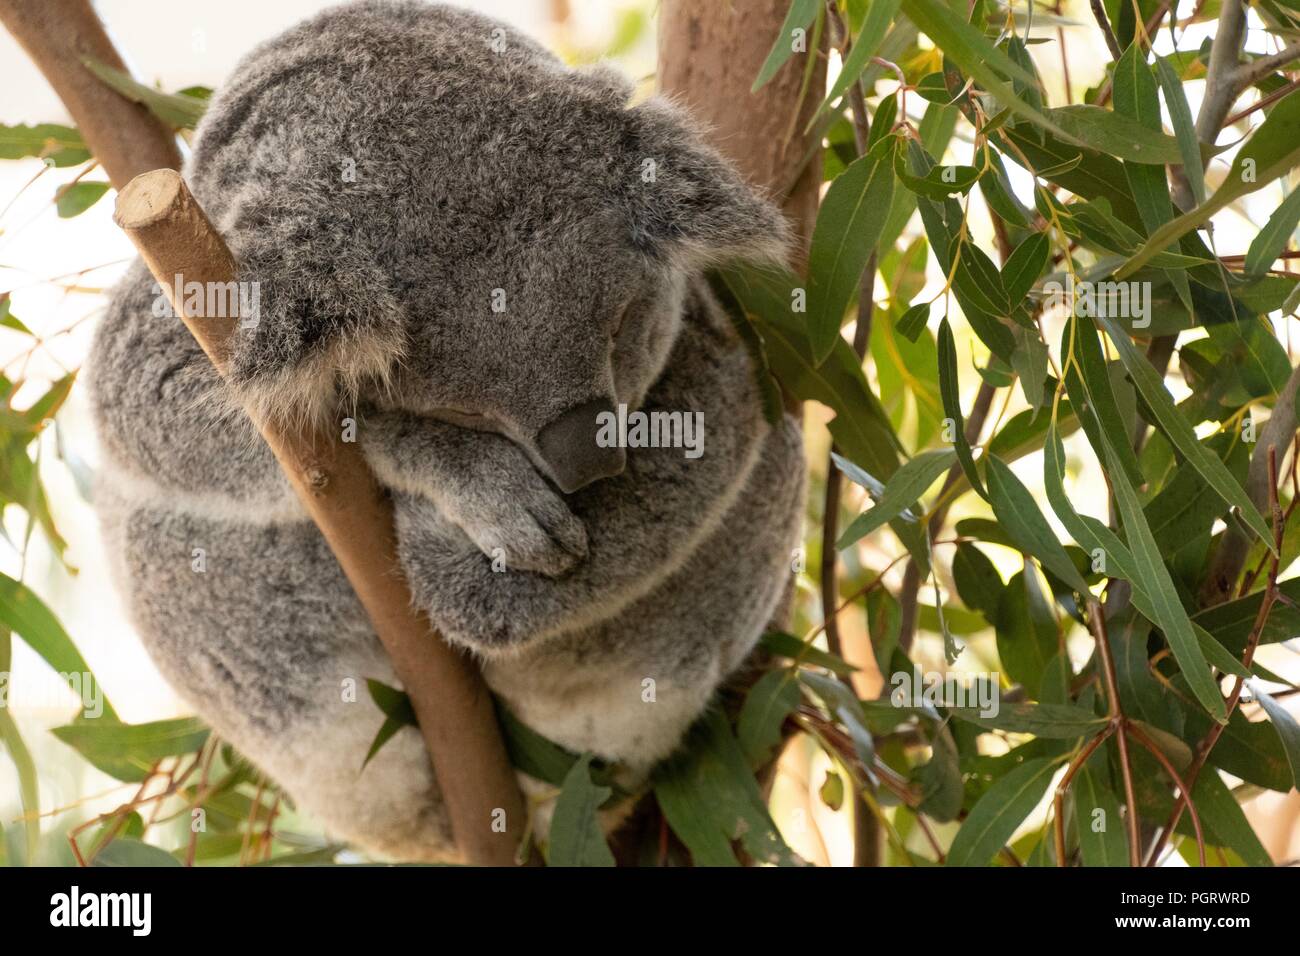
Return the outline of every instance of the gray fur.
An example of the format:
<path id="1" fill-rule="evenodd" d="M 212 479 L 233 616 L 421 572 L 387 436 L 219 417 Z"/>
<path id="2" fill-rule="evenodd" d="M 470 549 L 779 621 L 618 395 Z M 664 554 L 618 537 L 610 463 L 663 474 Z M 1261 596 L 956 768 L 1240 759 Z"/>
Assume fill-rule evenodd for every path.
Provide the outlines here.
<path id="1" fill-rule="evenodd" d="M 781 255 L 787 234 L 777 211 L 750 190 L 675 109 L 658 99 L 628 108 L 629 85 L 607 69 L 572 70 L 501 24 L 450 6 L 371 2 L 332 9 L 261 46 L 240 63 L 204 118 L 186 178 L 261 295 L 260 322 L 239 333 L 227 386 L 176 319 L 154 318 L 152 280 L 138 262 L 116 292 L 92 351 L 92 395 L 106 457 L 100 512 L 135 623 L 166 676 L 206 719 L 336 833 L 382 856 L 433 860 L 446 851 L 446 823 L 418 734 L 402 731 L 362 774 L 360 762 L 383 718 L 363 690 L 350 702 L 346 681 L 397 681 L 340 571 L 238 404 L 287 421 L 356 419 L 364 452 L 396 502 L 400 559 L 416 601 L 447 640 L 480 658 L 492 687 L 527 724 L 564 746 L 621 763 L 635 780 L 668 754 L 750 649 L 789 587 L 803 492 L 802 442 L 794 420 L 765 424 L 749 358 L 699 276 L 704 266 L 733 257 Z M 704 413 L 704 455 L 689 460 L 680 448 L 632 448 L 617 457 L 593 451 L 582 415 L 621 403 L 633 408 Z"/>

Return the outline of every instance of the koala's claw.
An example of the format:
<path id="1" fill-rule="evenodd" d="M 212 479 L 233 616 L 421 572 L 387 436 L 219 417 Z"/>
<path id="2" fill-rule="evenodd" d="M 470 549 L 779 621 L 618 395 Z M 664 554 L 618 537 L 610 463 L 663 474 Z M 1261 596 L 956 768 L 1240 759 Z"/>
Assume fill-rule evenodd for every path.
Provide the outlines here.
<path id="1" fill-rule="evenodd" d="M 490 526 L 476 526 L 472 520 L 463 522 L 462 527 L 489 559 L 501 559 L 504 571 L 530 571 L 557 578 L 569 571 L 587 556 L 587 535 L 585 526 L 559 499 L 552 496 L 552 500 L 513 503 L 509 508 L 495 513 Z"/>

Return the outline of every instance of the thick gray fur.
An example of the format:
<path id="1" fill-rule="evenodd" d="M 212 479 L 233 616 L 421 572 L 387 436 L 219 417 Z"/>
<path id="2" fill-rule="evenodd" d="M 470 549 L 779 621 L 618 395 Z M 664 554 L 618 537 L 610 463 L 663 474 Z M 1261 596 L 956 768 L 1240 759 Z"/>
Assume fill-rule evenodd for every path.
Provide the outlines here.
<path id="1" fill-rule="evenodd" d="M 748 188 L 675 107 L 656 99 L 629 108 L 630 85 L 605 68 L 573 70 L 506 26 L 451 6 L 370 2 L 331 9 L 259 47 L 237 66 L 202 122 L 186 179 L 261 294 L 258 324 L 237 334 L 231 394 L 178 320 L 154 317 L 157 290 L 139 262 L 116 291 L 92 350 L 92 394 L 106 460 L 96 498 L 129 610 L 160 669 L 197 711 L 338 835 L 384 857 L 433 860 L 445 854 L 449 830 L 418 733 L 401 731 L 362 772 L 362 760 L 383 719 L 363 687 L 366 678 L 398 682 L 337 564 L 239 407 L 240 401 L 285 421 L 356 419 L 357 438 L 396 503 L 401 561 L 417 601 L 446 639 L 479 657 L 491 686 L 525 723 L 564 746 L 622 763 L 633 780 L 666 756 L 749 651 L 790 587 L 804 494 L 801 438 L 794 419 L 765 423 L 749 357 L 700 277 L 705 266 L 732 258 L 781 256 L 787 236 L 778 211 Z M 624 471 L 565 495 L 556 489 L 556 450 L 537 436 L 567 411 L 591 402 L 704 414 L 704 455 L 692 460 L 679 448 L 629 448 Z"/>

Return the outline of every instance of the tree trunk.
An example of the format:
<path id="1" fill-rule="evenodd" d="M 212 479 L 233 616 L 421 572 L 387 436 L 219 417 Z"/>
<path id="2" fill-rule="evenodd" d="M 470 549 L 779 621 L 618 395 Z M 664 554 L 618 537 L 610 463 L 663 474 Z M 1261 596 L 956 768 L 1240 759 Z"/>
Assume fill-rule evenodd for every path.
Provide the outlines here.
<path id="1" fill-rule="evenodd" d="M 814 141 L 802 132 L 818 106 L 825 87 L 825 58 L 818 56 L 803 103 L 799 100 L 808 56 L 821 52 L 795 53 L 765 86 L 753 94 L 750 89 L 779 34 L 790 0 L 661 0 L 658 33 L 658 80 L 660 91 L 682 104 L 710 128 L 712 144 L 729 157 L 753 184 L 781 202 L 801 241 L 800 264 L 816 217 L 821 179 L 820 155 L 813 156 L 786 198 L 776 194 L 792 182 Z"/>

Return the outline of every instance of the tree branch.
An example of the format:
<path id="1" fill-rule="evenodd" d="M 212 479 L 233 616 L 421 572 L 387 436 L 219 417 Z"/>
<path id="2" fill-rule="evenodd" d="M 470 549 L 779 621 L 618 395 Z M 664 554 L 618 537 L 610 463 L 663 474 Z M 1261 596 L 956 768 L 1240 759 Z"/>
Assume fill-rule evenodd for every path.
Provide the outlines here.
<path id="1" fill-rule="evenodd" d="M 1108 49 L 1111 54 L 1113 60 L 1119 60 L 1122 56 L 1122 52 L 1101 0 L 1090 0 L 1091 9 L 1095 19 L 1103 34 Z"/>
<path id="2" fill-rule="evenodd" d="M 1238 67 L 1233 73 L 1233 77 L 1238 95 L 1254 83 L 1259 81 L 1275 70 L 1287 65 L 1300 58 L 1300 40 L 1289 45 L 1279 52 L 1257 58 Z"/>
<path id="3" fill-rule="evenodd" d="M 87 0 L 0 0 L 0 20 L 40 69 L 65 106 L 97 161 L 104 169 L 115 188 L 122 189 L 136 174 L 160 168 L 180 169 L 181 158 L 174 133 L 142 105 L 131 102 L 109 88 L 85 68 L 82 59 L 87 56 L 126 73 L 126 67 Z"/>
<path id="4" fill-rule="evenodd" d="M 1215 142 L 1226 118 L 1240 91 L 1236 79 L 1246 36 L 1246 13 L 1244 0 L 1224 0 L 1210 52 L 1204 95 L 1196 124 L 1197 137 L 1201 142 L 1211 144 Z"/>
<path id="5" fill-rule="evenodd" d="M 256 422 L 306 509 L 324 535 L 366 611 L 411 700 L 434 766 L 459 850 L 470 863 L 504 865 L 513 863 L 527 819 L 522 798 L 496 724 L 491 695 L 471 661 L 445 644 L 416 609 L 400 572 L 391 504 L 372 475 L 359 448 L 328 429 L 305 434 L 284 430 L 272 422 Z M 119 195 L 114 219 L 133 241 L 160 287 L 168 291 L 188 283 L 229 283 L 238 279 L 233 257 L 175 170 L 158 170 L 135 177 Z M 239 318 L 211 318 L 186 312 L 185 301 L 172 301 L 173 306 L 219 371 L 225 372 Z M 493 816 L 504 809 L 506 832 L 493 832 Z"/>

